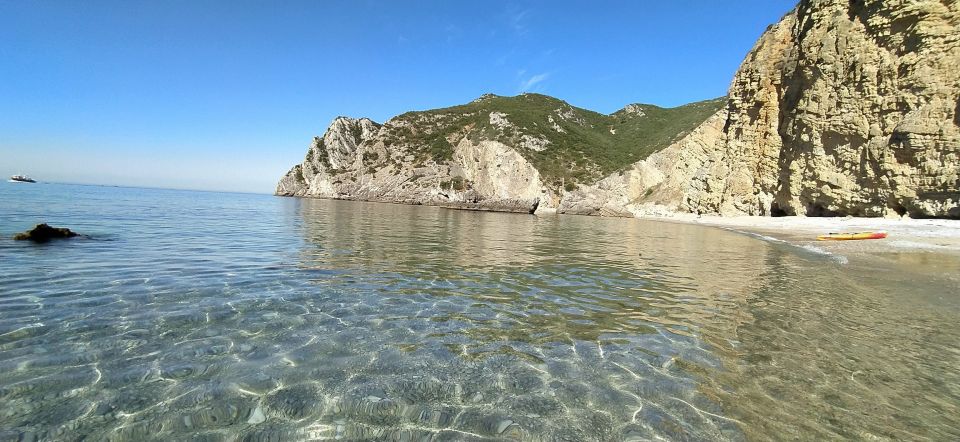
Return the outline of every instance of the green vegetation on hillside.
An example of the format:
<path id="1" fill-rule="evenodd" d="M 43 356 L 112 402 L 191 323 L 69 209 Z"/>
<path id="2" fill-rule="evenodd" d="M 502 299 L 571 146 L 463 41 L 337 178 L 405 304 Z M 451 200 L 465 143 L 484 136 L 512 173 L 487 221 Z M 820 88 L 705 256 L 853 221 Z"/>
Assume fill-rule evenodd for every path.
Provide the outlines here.
<path id="1" fill-rule="evenodd" d="M 651 105 L 633 105 L 610 116 L 574 107 L 561 100 L 540 94 L 526 94 L 514 97 L 485 96 L 468 104 L 447 108 L 402 114 L 388 128 L 385 143 L 405 148 L 421 162 L 428 160 L 443 162 L 452 158 L 454 147 L 450 140 L 468 136 L 472 141 L 495 140 L 514 147 L 538 169 L 548 184 L 573 188 L 577 184 L 589 184 L 611 173 L 621 170 L 678 140 L 726 104 L 726 98 L 719 98 L 667 109 Z M 491 113 L 497 113 L 501 118 L 491 118 Z"/>
<path id="2" fill-rule="evenodd" d="M 324 144 L 324 139 L 321 137 L 314 137 L 314 145 L 308 151 L 306 160 L 308 164 L 314 163 L 315 153 L 319 155 L 319 161 L 325 168 L 330 169 L 331 165 L 328 152 Z"/>

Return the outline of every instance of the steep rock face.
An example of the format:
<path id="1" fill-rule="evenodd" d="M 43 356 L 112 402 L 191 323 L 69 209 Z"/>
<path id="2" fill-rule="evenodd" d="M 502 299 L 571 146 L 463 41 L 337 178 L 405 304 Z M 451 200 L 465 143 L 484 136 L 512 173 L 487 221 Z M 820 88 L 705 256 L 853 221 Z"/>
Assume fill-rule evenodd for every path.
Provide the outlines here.
<path id="1" fill-rule="evenodd" d="M 304 162 L 293 167 L 279 182 L 276 193 L 285 196 L 299 196 L 445 206 L 468 209 L 520 212 L 534 212 L 543 200 L 549 206 L 554 198 L 541 181 L 539 172 L 514 149 L 499 142 L 486 140 L 475 142 L 466 137 L 451 136 L 457 140 L 451 161 L 438 162 L 431 159 L 418 158 L 402 148 L 389 148 L 390 131 L 408 126 L 408 121 L 392 120 L 382 127 L 366 119 L 357 120 L 339 116 L 331 125 L 323 137 L 315 138 Z"/>
<path id="2" fill-rule="evenodd" d="M 681 140 L 635 164 L 625 171 L 613 174 L 590 186 L 584 186 L 565 195 L 558 208 L 559 213 L 608 216 L 665 215 L 677 211 L 691 211 L 705 203 L 701 198 L 714 198 L 713 204 L 719 203 L 719 193 L 713 190 L 724 187 L 719 176 L 725 176 L 730 168 L 723 151 L 716 147 L 725 139 L 724 126 L 728 119 L 727 109 L 721 109 Z"/>
<path id="3" fill-rule="evenodd" d="M 561 205 L 561 212 L 602 213 L 599 207 L 622 207 L 637 214 L 658 202 L 668 209 L 699 213 L 826 216 L 837 215 L 869 216 L 960 217 L 960 2 L 893 0 L 806 0 L 765 33 L 747 57 L 731 84 L 728 106 L 677 145 L 639 163 L 625 177 L 608 177 Z M 719 119 L 725 119 L 721 132 L 716 130 Z"/>
<path id="4" fill-rule="evenodd" d="M 823 0 L 801 2 L 797 9 L 762 38 L 734 79 L 731 89 L 731 114 L 725 149 L 746 160 L 732 171 L 720 206 L 698 205 L 694 209 L 766 214 L 883 216 L 908 213 L 914 216 L 960 216 L 960 130 L 957 113 L 960 102 L 960 2 L 892 0 Z M 740 193 L 735 185 L 752 181 L 753 195 Z"/>
<path id="5" fill-rule="evenodd" d="M 332 197 L 336 195 L 333 183 L 330 179 L 332 172 L 349 169 L 356 166 L 363 159 L 357 155 L 359 146 L 365 141 L 372 140 L 381 126 L 368 119 L 355 119 L 344 117 L 337 117 L 330 125 L 322 137 L 315 137 L 308 150 L 304 162 L 295 166 L 282 177 L 277 186 L 276 194 L 283 196 L 319 196 Z"/>
<path id="6" fill-rule="evenodd" d="M 960 2 L 929 0 L 805 0 L 762 35 L 734 77 L 727 101 L 713 100 L 671 110 L 635 104 L 606 117 L 547 97 L 531 95 L 511 98 L 485 96 L 467 105 L 416 114 L 414 118 L 396 118 L 376 131 L 332 125 L 316 152 L 327 151 L 325 164 L 310 158 L 287 174 L 278 186 L 277 193 L 437 204 L 461 204 L 478 208 L 556 207 L 562 213 L 626 216 L 677 211 L 726 215 L 897 216 L 960 218 Z M 375 153 L 391 160 L 371 163 L 362 159 Z"/>
<path id="7" fill-rule="evenodd" d="M 455 175 L 463 177 L 475 194 L 482 196 L 487 203 L 496 201 L 500 204 L 515 205 L 519 208 L 529 208 L 532 212 L 542 203 L 546 209 L 555 206 L 551 192 L 541 181 L 539 172 L 516 150 L 502 143 L 494 141 L 480 141 L 476 143 L 464 137 L 456 147 L 454 155 L 454 169 L 459 169 Z"/>
<path id="8" fill-rule="evenodd" d="M 647 105 L 632 105 L 612 115 L 604 115 L 574 107 L 560 100 L 536 94 L 526 94 L 516 97 L 484 96 L 466 105 L 400 115 L 381 125 L 367 119 L 336 118 L 323 136 L 314 139 L 303 162 L 293 167 L 278 183 L 276 193 L 280 195 L 437 205 L 471 209 L 525 212 L 555 209 L 566 192 L 602 178 L 609 171 L 624 167 L 677 139 L 723 105 L 725 99 L 710 100 L 670 109 Z"/>

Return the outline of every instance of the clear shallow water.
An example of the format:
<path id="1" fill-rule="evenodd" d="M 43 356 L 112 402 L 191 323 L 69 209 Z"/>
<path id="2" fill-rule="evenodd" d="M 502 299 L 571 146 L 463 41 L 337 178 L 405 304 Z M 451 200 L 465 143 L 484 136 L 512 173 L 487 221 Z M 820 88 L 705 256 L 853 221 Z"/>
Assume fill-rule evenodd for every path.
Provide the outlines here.
<path id="1" fill-rule="evenodd" d="M 856 438 L 947 440 L 960 438 L 960 311 L 955 282 L 852 263 L 718 229 L 631 220 L 465 212 L 432 208 L 216 193 L 81 186 L 0 184 L 0 234 L 6 239 L 42 220 L 92 237 L 40 246 L 0 239 L 0 440 L 284 440 L 323 439 L 452 440 L 499 439 L 541 440 L 734 440 Z"/>

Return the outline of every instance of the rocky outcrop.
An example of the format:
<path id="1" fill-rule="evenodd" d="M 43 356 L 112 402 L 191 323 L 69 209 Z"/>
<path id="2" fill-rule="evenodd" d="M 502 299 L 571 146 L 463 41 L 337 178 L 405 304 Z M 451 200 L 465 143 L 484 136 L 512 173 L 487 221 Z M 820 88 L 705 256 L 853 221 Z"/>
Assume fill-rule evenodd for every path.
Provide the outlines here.
<path id="1" fill-rule="evenodd" d="M 527 212 L 555 210 L 567 192 L 596 181 L 611 171 L 628 165 L 680 138 L 723 105 L 726 99 L 714 99 L 670 109 L 637 103 L 609 116 L 577 108 L 557 99 L 537 94 L 503 97 L 487 94 L 468 104 L 449 108 L 403 114 L 380 125 L 370 120 L 339 117 L 332 122 L 323 136 L 314 139 L 303 162 L 293 167 L 279 182 L 275 193 L 279 195 L 436 205 L 467 209 Z"/>
<path id="2" fill-rule="evenodd" d="M 730 87 L 728 100 L 702 102 L 675 113 L 648 105 L 630 105 L 610 116 L 601 116 L 544 96 L 505 98 L 486 95 L 465 106 L 395 118 L 381 127 L 368 120 L 337 119 L 323 138 L 316 139 L 305 162 L 291 170 L 278 185 L 277 194 L 388 201 L 524 211 L 534 208 L 555 208 L 562 213 L 621 216 L 670 213 L 676 211 L 727 215 L 896 216 L 960 218 L 960 2 L 931 0 L 805 0 L 764 33 L 741 65 Z"/>
<path id="3" fill-rule="evenodd" d="M 557 211 L 561 213 L 608 216 L 668 215 L 676 211 L 688 211 L 701 202 L 690 197 L 712 195 L 711 189 L 719 187 L 716 169 L 726 167 L 726 163 L 716 147 L 724 137 L 724 129 L 728 114 L 725 109 L 718 112 L 679 141 L 639 162 L 635 163 L 625 171 L 613 174 L 592 185 L 583 187 L 565 195 Z"/>
<path id="4" fill-rule="evenodd" d="M 339 117 L 332 123 L 323 137 L 315 138 L 303 163 L 295 166 L 279 181 L 276 194 L 282 195 L 444 206 L 467 209 L 533 213 L 543 202 L 545 207 L 554 205 L 552 192 L 541 182 L 539 172 L 513 148 L 497 141 L 485 140 L 472 140 L 462 134 L 455 134 L 448 139 L 456 143 L 450 160 L 440 162 L 412 155 L 404 146 L 390 146 L 390 132 L 409 126 L 405 120 L 391 120 L 381 127 L 369 120 Z"/>
<path id="5" fill-rule="evenodd" d="M 634 166 L 624 174 L 613 175 L 581 190 L 560 205 L 563 212 L 600 214 L 612 211 L 638 213 L 666 210 L 729 215 L 898 216 L 960 218 L 960 2 L 893 0 L 805 0 L 763 35 L 739 69 L 730 88 L 728 105 L 684 140 Z"/>
<path id="6" fill-rule="evenodd" d="M 36 225 L 34 228 L 26 232 L 16 234 L 13 240 L 27 240 L 39 243 L 45 243 L 55 239 L 61 239 L 77 237 L 79 235 L 67 228 L 56 228 L 44 223 Z"/>
<path id="7" fill-rule="evenodd" d="M 868 216 L 898 215 L 960 217 L 960 127 L 957 114 L 960 103 L 960 2 L 899 0 L 805 1 L 763 36 L 735 77 L 731 89 L 730 116 L 723 147 L 733 160 L 721 201 L 692 206 L 695 210 L 757 214 L 841 215 Z"/>

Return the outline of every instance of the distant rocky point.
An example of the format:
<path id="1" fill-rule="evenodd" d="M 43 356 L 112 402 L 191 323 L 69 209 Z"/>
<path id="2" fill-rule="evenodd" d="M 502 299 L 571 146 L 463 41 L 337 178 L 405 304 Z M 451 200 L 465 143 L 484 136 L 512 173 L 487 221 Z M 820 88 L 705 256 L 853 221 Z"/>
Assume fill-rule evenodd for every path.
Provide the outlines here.
<path id="1" fill-rule="evenodd" d="M 734 77 L 727 97 L 669 109 L 635 103 L 609 116 L 577 108 L 555 98 L 534 94 L 506 98 L 488 94 L 462 106 L 399 115 L 381 125 L 367 119 L 336 118 L 323 136 L 315 138 L 303 163 L 296 165 L 278 182 L 277 195 L 380 201 L 521 212 L 546 211 L 581 214 L 627 216 L 681 212 L 726 215 L 887 216 L 960 218 L 960 2 L 889 0 L 805 0 L 762 35 Z"/>

